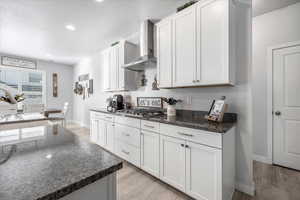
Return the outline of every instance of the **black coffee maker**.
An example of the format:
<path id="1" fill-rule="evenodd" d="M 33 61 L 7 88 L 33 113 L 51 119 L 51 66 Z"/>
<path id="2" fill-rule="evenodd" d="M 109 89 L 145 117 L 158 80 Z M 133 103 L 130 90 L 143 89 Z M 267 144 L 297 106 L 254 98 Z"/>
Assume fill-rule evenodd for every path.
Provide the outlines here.
<path id="1" fill-rule="evenodd" d="M 114 95 L 112 101 L 112 106 L 114 111 L 115 109 L 115 111 L 124 109 L 124 103 L 123 96 L 121 95 Z"/>

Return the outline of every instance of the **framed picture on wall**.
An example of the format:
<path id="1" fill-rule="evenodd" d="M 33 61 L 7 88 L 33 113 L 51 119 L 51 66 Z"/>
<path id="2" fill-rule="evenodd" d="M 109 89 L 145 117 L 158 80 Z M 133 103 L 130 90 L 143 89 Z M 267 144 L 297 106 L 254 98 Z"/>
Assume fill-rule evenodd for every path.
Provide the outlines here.
<path id="1" fill-rule="evenodd" d="M 16 57 L 5 56 L 1 56 L 1 65 L 5 66 L 16 67 L 31 69 L 35 69 L 37 68 L 37 64 L 36 61 L 28 59 Z"/>

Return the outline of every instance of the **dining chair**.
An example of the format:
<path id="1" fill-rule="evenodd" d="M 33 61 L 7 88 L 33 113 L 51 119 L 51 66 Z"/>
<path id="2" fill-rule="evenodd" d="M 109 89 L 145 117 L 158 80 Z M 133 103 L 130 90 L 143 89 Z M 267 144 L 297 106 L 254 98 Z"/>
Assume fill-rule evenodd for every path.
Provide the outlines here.
<path id="1" fill-rule="evenodd" d="M 54 115 L 56 115 L 55 117 L 51 117 L 51 120 L 50 120 L 52 124 L 54 124 L 59 121 L 60 123 L 61 121 L 62 126 L 65 127 L 66 125 L 66 119 L 69 108 L 69 102 L 65 102 L 62 110 L 61 113 L 57 114 Z"/>

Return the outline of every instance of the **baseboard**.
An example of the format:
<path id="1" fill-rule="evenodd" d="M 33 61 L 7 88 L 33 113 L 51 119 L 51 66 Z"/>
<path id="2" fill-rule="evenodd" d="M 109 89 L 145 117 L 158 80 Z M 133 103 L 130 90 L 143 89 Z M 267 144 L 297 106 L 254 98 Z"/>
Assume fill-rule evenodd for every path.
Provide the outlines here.
<path id="1" fill-rule="evenodd" d="M 255 194 L 255 186 L 254 182 L 250 185 L 239 182 L 236 182 L 236 189 L 241 192 L 245 193 L 251 196 L 254 196 Z"/>
<path id="2" fill-rule="evenodd" d="M 270 158 L 263 156 L 255 154 L 253 154 L 253 160 L 264 163 L 268 164 L 272 164 L 272 160 Z"/>

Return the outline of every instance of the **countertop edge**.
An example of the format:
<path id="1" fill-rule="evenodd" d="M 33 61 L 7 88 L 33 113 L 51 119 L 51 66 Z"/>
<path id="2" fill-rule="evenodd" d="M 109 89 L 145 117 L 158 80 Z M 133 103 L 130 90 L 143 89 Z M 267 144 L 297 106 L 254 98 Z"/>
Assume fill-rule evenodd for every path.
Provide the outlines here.
<path id="1" fill-rule="evenodd" d="M 123 164 L 121 160 L 120 163 L 112 166 L 93 175 L 89 177 L 83 179 L 70 185 L 60 189 L 54 192 L 50 193 L 45 196 L 37 198 L 36 200 L 57 200 L 70 194 L 76 191 L 105 177 L 119 170 L 123 167 Z"/>
<path id="2" fill-rule="evenodd" d="M 206 131 L 214 133 L 222 134 L 226 134 L 229 130 L 235 126 L 236 126 L 237 122 L 234 122 L 230 123 L 231 125 L 228 129 L 227 131 L 220 131 L 206 130 L 205 128 L 195 127 L 193 125 L 189 125 L 185 124 L 185 125 L 174 123 L 176 122 L 167 122 L 154 120 L 154 119 L 152 120 L 148 118 L 143 118 L 131 116 L 123 115 L 118 113 L 114 113 L 103 110 L 97 109 L 89 109 L 90 111 L 99 112 L 106 114 L 110 114 L 112 115 L 125 117 L 138 119 L 143 120 L 155 122 L 160 123 L 172 125 L 182 127 L 189 128 L 193 129 Z M 213 124 L 219 122 L 207 122 Z M 227 124 L 229 123 L 224 123 Z"/>

